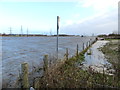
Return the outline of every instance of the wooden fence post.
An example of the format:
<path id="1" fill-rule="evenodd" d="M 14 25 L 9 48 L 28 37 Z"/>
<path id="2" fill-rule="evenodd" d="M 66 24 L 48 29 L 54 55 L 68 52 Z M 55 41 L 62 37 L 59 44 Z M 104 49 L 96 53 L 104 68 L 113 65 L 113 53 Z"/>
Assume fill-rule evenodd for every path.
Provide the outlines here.
<path id="1" fill-rule="evenodd" d="M 44 67 L 43 65 L 44 74 L 48 72 L 48 55 L 44 55 L 43 62 L 44 60 Z"/>
<path id="2" fill-rule="evenodd" d="M 89 48 L 91 45 L 89 40 L 89 42 Z"/>
<path id="3" fill-rule="evenodd" d="M 88 41 L 86 44 L 86 49 L 88 46 Z"/>
<path id="4" fill-rule="evenodd" d="M 29 88 L 29 84 L 28 75 L 28 64 L 26 63 L 22 63 L 21 65 L 21 69 L 22 73 L 21 74 L 22 82 L 22 86 L 20 87 L 25 88 Z"/>
<path id="5" fill-rule="evenodd" d="M 88 41 L 88 48 L 90 45 L 90 41 Z"/>
<path id="6" fill-rule="evenodd" d="M 68 52 L 68 48 L 66 48 L 66 53 L 65 57 L 66 55 L 66 60 L 68 60 L 68 54 L 69 56 Z"/>
<path id="7" fill-rule="evenodd" d="M 34 81 L 34 88 L 40 88 L 39 82 L 40 84 L 39 79 L 40 78 L 35 78 Z"/>
<path id="8" fill-rule="evenodd" d="M 105 81 L 105 73 L 104 66 L 106 65 L 103 65 L 103 87 L 104 89 Z"/>
<path id="9" fill-rule="evenodd" d="M 84 42 L 83 44 L 83 51 L 84 49 Z"/>
<path id="10" fill-rule="evenodd" d="M 77 46 L 76 56 L 78 56 L 78 43 Z"/>

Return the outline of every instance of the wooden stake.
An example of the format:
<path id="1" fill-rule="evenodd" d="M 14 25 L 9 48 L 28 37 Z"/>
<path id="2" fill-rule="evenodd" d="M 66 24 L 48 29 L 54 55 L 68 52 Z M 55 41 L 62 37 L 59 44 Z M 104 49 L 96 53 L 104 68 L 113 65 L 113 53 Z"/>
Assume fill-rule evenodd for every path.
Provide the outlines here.
<path id="1" fill-rule="evenodd" d="M 39 82 L 40 84 L 39 79 L 40 78 L 36 78 L 35 80 L 34 78 L 34 88 L 37 88 L 35 89 L 40 88 Z"/>
<path id="2" fill-rule="evenodd" d="M 68 54 L 69 56 L 68 52 L 68 48 L 66 48 L 66 60 L 68 60 Z"/>
<path id="3" fill-rule="evenodd" d="M 90 40 L 89 42 L 89 48 L 90 46 Z"/>
<path id="4" fill-rule="evenodd" d="M 86 49 L 88 46 L 88 41 L 86 44 Z"/>
<path id="5" fill-rule="evenodd" d="M 78 56 L 78 43 L 77 46 L 76 56 Z"/>
<path id="6" fill-rule="evenodd" d="M 45 73 L 47 73 L 48 69 L 48 55 L 44 55 L 43 62 L 44 60 L 44 64 L 43 68 Z"/>
<path id="7" fill-rule="evenodd" d="M 83 51 L 84 49 L 84 42 L 83 44 Z"/>
<path id="8" fill-rule="evenodd" d="M 22 80 L 22 88 L 29 88 L 28 73 L 28 64 L 27 63 L 23 63 L 22 65 L 21 63 L 21 70 L 22 72 L 21 76 Z"/>

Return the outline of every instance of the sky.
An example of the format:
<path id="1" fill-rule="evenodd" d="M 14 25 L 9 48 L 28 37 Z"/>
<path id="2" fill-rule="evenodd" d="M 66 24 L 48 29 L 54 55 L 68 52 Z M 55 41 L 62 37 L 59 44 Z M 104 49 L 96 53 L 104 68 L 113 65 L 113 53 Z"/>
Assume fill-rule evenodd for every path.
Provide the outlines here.
<path id="1" fill-rule="evenodd" d="M 118 4 L 119 0 L 74 0 L 43 0 L 1 0 L 0 3 L 0 33 L 10 33 L 10 26 L 11 28 L 12 34 L 20 34 L 21 32 L 21 27 L 22 25 L 23 33 L 26 34 L 27 32 L 27 28 L 28 30 L 28 32 L 32 34 L 56 34 L 57 24 L 57 16 L 60 16 L 60 26 L 59 33 L 61 34 L 80 35 L 89 35 L 96 34 L 94 35 L 103 34 L 107 34 L 118 31 Z"/>

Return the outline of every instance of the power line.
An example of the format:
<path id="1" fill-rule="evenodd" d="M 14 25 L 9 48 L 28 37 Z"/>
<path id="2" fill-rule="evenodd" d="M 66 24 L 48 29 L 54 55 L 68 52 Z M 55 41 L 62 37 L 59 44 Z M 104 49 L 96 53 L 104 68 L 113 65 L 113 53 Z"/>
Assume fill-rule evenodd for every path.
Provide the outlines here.
<path id="1" fill-rule="evenodd" d="M 21 24 L 21 37 L 23 35 L 23 31 L 22 26 Z"/>
<path id="2" fill-rule="evenodd" d="M 28 27 L 27 29 L 27 38 L 28 36 Z"/>
<path id="3" fill-rule="evenodd" d="M 12 28 L 10 26 L 10 36 L 12 33 Z"/>
<path id="4" fill-rule="evenodd" d="M 52 29 L 50 29 L 50 35 L 52 35 Z"/>

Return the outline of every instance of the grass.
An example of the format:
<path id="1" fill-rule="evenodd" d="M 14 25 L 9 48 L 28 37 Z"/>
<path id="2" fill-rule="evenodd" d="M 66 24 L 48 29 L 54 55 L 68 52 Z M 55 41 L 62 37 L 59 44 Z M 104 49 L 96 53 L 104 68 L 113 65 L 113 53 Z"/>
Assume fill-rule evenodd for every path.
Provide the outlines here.
<path id="1" fill-rule="evenodd" d="M 91 55 L 90 51 L 88 54 L 87 52 L 87 55 Z"/>
<path id="2" fill-rule="evenodd" d="M 106 58 L 107 58 L 108 62 L 110 62 L 115 70 L 116 70 L 115 76 L 117 80 L 118 86 L 120 86 L 120 60 L 119 62 L 120 55 L 119 57 L 120 53 L 120 47 L 118 41 L 119 43 L 120 39 L 107 39 L 107 40 L 111 41 L 104 46 L 105 47 L 100 48 L 100 50 L 104 53 Z"/>
<path id="3" fill-rule="evenodd" d="M 110 40 L 109 41 L 114 40 L 118 40 L 120 39 L 116 39 L 112 38 L 114 39 L 108 38 L 104 39 L 106 40 Z"/>
<path id="4" fill-rule="evenodd" d="M 113 67 L 114 67 L 115 70 L 117 65 L 118 67 L 117 63 L 118 65 L 120 50 L 119 52 L 118 43 L 118 39 L 116 42 L 115 38 L 113 41 L 113 39 L 108 41 L 111 41 L 104 46 L 105 47 L 100 48 L 100 49 L 105 55 L 109 62 L 112 63 Z"/>
<path id="5" fill-rule="evenodd" d="M 87 50 L 87 55 L 91 55 L 92 54 L 90 49 L 88 52 Z"/>

